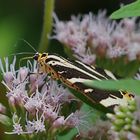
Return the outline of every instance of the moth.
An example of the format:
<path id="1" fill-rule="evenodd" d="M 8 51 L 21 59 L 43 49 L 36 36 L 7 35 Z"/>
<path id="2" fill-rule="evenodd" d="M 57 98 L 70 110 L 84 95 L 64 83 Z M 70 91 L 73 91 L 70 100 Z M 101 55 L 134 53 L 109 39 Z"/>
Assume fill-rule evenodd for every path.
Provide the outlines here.
<path id="1" fill-rule="evenodd" d="M 88 80 L 106 80 L 110 79 L 117 80 L 114 74 L 111 72 L 107 70 L 92 66 L 90 66 L 79 61 L 72 61 L 64 58 L 60 56 L 55 54 L 45 53 L 36 53 L 33 57 L 34 60 L 36 60 L 39 66 L 39 71 L 43 73 L 47 73 L 50 74 L 53 79 L 59 80 L 67 86 L 81 93 L 93 103 L 98 103 L 108 108 L 112 108 L 117 105 L 124 105 L 128 104 L 128 100 L 130 100 L 134 98 L 134 95 L 125 91 L 120 91 L 122 90 L 116 91 L 112 91 L 102 90 L 95 88 L 88 87 L 88 86 L 83 83 L 84 82 Z"/>

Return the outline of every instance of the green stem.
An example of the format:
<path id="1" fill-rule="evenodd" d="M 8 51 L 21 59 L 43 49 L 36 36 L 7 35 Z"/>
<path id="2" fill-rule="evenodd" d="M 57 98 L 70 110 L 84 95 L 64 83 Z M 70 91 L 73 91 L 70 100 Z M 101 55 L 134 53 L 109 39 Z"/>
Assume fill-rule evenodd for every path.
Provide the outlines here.
<path id="1" fill-rule="evenodd" d="M 39 48 L 39 52 L 43 52 L 46 51 L 47 47 L 48 49 L 49 42 L 48 35 L 52 34 L 51 33 L 52 28 L 53 16 L 52 18 L 54 7 L 54 0 L 45 0 L 45 4 L 44 2 L 45 7 L 44 9 L 43 28 L 40 41 Z"/>

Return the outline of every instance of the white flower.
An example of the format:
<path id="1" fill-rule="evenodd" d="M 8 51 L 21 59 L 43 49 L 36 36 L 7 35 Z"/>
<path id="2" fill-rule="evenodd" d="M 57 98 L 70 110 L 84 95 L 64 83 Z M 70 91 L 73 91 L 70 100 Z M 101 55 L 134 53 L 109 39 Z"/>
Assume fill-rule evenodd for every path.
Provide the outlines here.
<path id="1" fill-rule="evenodd" d="M 110 47 L 107 51 L 107 56 L 110 58 L 115 58 L 120 57 L 126 55 L 126 51 L 125 48 L 121 47 L 119 47 L 113 46 L 115 47 Z"/>
<path id="2" fill-rule="evenodd" d="M 13 120 L 12 118 L 13 122 L 13 132 L 4 132 L 7 134 L 18 134 L 19 135 L 24 133 L 24 132 L 20 123 L 21 118 L 18 118 L 18 117 L 14 112 L 13 116 Z"/>
<path id="3" fill-rule="evenodd" d="M 39 117 L 39 113 L 37 110 L 36 116 L 36 120 L 34 120 L 31 122 L 33 126 L 36 133 L 45 131 L 46 130 L 45 127 L 44 120 L 45 122 L 44 114 L 41 115 L 41 117 Z"/>
<path id="4" fill-rule="evenodd" d="M 135 42 L 136 43 L 131 43 L 127 45 L 127 51 L 128 59 L 131 61 L 136 59 L 139 54 L 140 56 L 140 44 Z"/>
<path id="5" fill-rule="evenodd" d="M 89 112 L 85 114 L 86 113 L 79 111 L 74 112 L 76 113 L 71 113 L 65 120 L 65 125 L 68 127 L 73 127 L 71 128 L 75 127 L 80 135 L 80 131 L 84 130 L 87 131 L 88 131 L 90 127 L 88 126 L 90 125 L 88 120 L 89 114 Z"/>

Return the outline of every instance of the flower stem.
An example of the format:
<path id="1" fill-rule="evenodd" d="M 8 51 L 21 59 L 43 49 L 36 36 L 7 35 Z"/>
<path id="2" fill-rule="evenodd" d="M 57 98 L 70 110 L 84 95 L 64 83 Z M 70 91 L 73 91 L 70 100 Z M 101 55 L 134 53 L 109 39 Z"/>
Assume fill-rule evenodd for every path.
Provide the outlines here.
<path id="1" fill-rule="evenodd" d="M 39 48 L 39 52 L 43 52 L 48 48 L 49 42 L 48 35 L 49 35 L 51 34 L 52 26 L 53 19 L 52 16 L 54 8 L 54 0 L 45 0 L 45 4 L 44 2 L 45 7 L 44 9 L 43 28 L 40 41 Z"/>

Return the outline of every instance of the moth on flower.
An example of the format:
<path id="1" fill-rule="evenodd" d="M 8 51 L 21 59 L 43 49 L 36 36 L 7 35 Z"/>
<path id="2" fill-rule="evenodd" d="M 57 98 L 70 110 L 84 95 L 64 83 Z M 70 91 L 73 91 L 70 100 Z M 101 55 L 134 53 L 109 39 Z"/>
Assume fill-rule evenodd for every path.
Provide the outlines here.
<path id="1" fill-rule="evenodd" d="M 83 82 L 85 82 L 88 80 L 102 80 L 102 79 L 106 80 L 110 79 L 117 80 L 117 79 L 114 74 L 107 70 L 102 69 L 97 67 L 90 66 L 79 61 L 70 61 L 62 57 L 55 54 L 43 53 L 36 53 L 33 58 L 35 60 L 36 60 L 39 66 L 39 72 L 44 73 L 49 73 L 53 79 L 59 80 L 67 86 L 81 93 L 89 100 L 94 104 L 100 104 L 105 107 L 113 109 L 115 105 L 127 105 L 129 100 L 133 99 L 134 97 L 134 95 L 125 91 L 120 91 L 122 90 L 116 91 L 112 91 L 102 90 L 95 88 L 91 88 L 84 84 Z"/>

